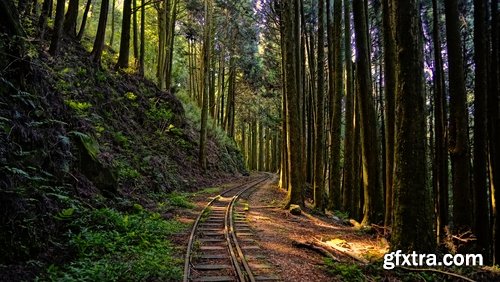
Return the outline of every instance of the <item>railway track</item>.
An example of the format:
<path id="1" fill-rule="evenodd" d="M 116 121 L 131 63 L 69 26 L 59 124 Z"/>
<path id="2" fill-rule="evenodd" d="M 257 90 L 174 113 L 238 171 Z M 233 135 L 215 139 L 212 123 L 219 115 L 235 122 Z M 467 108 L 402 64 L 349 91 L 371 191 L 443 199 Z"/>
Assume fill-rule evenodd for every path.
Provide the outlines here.
<path id="1" fill-rule="evenodd" d="M 246 221 L 245 206 L 238 202 L 242 197 L 256 187 L 270 178 L 268 174 L 264 174 L 223 192 L 208 203 L 195 221 L 189 240 L 185 259 L 184 282 L 193 281 L 207 282 L 224 281 L 275 281 L 280 279 L 272 274 L 272 269 L 265 259 L 260 248 L 255 242 L 255 234 Z"/>

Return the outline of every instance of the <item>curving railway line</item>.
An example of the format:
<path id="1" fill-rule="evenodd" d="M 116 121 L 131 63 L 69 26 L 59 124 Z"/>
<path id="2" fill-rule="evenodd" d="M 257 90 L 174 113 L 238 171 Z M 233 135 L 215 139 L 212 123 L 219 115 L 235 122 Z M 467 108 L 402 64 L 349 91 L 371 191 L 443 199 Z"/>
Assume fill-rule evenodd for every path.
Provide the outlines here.
<path id="1" fill-rule="evenodd" d="M 183 282 L 194 281 L 203 281 L 207 282 L 224 281 L 275 281 L 280 279 L 272 274 L 272 269 L 262 255 L 262 251 L 253 238 L 255 234 L 246 221 L 245 206 L 238 202 L 241 198 L 250 193 L 252 189 L 257 187 L 264 182 L 270 179 L 270 174 L 262 174 L 257 177 L 252 178 L 243 183 L 225 191 L 210 201 L 199 215 L 194 224 L 190 235 L 185 259 L 184 276 Z"/>

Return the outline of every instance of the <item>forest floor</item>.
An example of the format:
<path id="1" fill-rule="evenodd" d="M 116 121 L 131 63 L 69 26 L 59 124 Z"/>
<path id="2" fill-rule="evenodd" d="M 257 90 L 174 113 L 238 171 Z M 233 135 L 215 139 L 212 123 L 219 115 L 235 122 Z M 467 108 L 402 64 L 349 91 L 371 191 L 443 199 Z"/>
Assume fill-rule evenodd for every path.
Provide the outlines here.
<path id="1" fill-rule="evenodd" d="M 391 270 L 383 269 L 383 256 L 390 248 L 382 229 L 368 229 L 362 230 L 351 225 L 340 214 L 334 215 L 330 214 L 322 215 L 315 213 L 310 207 L 310 202 L 306 201 L 306 207 L 299 216 L 293 215 L 283 208 L 286 197 L 286 191 L 279 189 L 277 183 L 277 175 L 273 180 L 266 182 L 258 188 L 245 199 L 240 200 L 248 206 L 247 219 L 256 236 L 256 242 L 274 268 L 274 274 L 284 281 L 464 281 L 458 278 L 446 274 L 426 271 L 410 271 L 398 268 Z M 191 200 L 195 205 L 195 209 L 185 210 L 178 210 L 177 219 L 188 224 L 192 223 L 198 214 L 210 199 L 229 187 L 236 185 L 244 179 L 240 179 L 218 187 L 208 188 L 194 194 Z M 497 271 L 485 267 L 477 268 L 442 269 L 446 272 L 455 273 L 478 281 L 500 281 Z M 188 235 L 180 234 L 173 240 L 177 245 L 180 253 L 186 248 Z M 327 258 L 320 252 L 313 250 L 318 247 L 328 250 L 333 257 Z"/>

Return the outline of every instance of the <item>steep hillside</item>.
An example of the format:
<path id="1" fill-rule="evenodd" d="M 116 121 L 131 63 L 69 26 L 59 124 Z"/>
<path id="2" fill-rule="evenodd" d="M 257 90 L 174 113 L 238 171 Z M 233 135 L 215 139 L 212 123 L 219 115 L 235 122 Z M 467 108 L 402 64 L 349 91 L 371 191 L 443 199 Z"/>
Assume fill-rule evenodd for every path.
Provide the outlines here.
<path id="1" fill-rule="evenodd" d="M 240 153 L 233 142 L 220 130 L 213 128 L 209 131 L 207 171 L 203 171 L 198 164 L 199 119 L 196 107 L 170 93 L 162 92 L 151 82 L 131 74 L 91 66 L 86 49 L 70 41 L 65 41 L 59 56 L 51 57 L 46 52 L 48 42 L 30 43 L 22 40 L 19 51 L 23 60 L 12 60 L 9 56 L 16 41 L 4 36 L 0 39 L 0 66 L 3 71 L 0 80 L 0 224 L 0 280 L 32 279 L 38 275 L 50 275 L 55 279 L 64 273 L 74 279 L 93 275 L 78 273 L 78 268 L 95 274 L 104 273 L 112 260 L 112 267 L 106 271 L 120 272 L 130 269 L 142 269 L 138 272 L 130 275 L 130 279 L 154 278 L 163 280 L 178 276 L 178 269 L 164 270 L 170 262 L 168 236 L 185 227 L 169 218 L 169 211 L 177 205 L 185 205 L 181 191 L 192 191 L 240 175 L 245 171 Z M 92 266 L 78 267 L 93 261 Z"/>

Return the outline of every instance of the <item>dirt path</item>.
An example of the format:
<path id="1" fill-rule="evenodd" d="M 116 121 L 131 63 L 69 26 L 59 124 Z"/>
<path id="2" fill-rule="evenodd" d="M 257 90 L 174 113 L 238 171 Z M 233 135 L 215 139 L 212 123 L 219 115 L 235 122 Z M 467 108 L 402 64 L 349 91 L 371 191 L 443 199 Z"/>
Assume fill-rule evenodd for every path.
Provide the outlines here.
<path id="1" fill-rule="evenodd" d="M 286 192 L 277 188 L 277 175 L 273 180 L 266 183 L 239 201 L 240 210 L 244 210 L 248 224 L 255 234 L 256 243 L 264 253 L 265 259 L 273 268 L 274 276 L 278 276 L 281 281 L 405 281 L 423 280 L 423 276 L 419 273 L 392 271 L 384 271 L 380 265 L 376 266 L 370 263 L 363 265 L 359 260 L 369 262 L 380 261 L 388 249 L 388 244 L 385 238 L 378 232 L 366 232 L 357 230 L 353 227 L 343 224 L 341 220 L 336 219 L 331 215 L 323 216 L 311 215 L 308 202 L 302 215 L 298 216 L 291 215 L 288 211 L 283 209 Z M 245 176 L 234 181 L 215 188 L 209 188 L 194 194 L 191 199 L 195 204 L 195 209 L 179 210 L 175 215 L 179 220 L 191 223 L 210 199 L 224 190 L 248 180 Z M 355 259 L 341 252 L 328 248 L 340 264 L 325 263 L 324 256 L 307 248 L 300 248 L 293 245 L 297 241 L 305 241 L 322 242 L 351 254 L 359 259 Z M 180 254 L 187 243 L 187 234 L 179 234 L 179 237 L 173 240 L 179 245 Z M 491 274 L 484 274 L 485 270 L 481 270 L 485 278 L 477 281 L 493 281 L 488 278 Z M 450 278 L 445 275 L 430 277 L 439 280 Z M 253 173 L 250 178 L 258 176 Z"/>
<path id="2" fill-rule="evenodd" d="M 287 192 L 278 189 L 276 175 L 273 180 L 266 183 L 239 202 L 248 207 L 246 219 L 256 234 L 257 243 L 263 251 L 269 262 L 275 269 L 275 275 L 279 277 L 284 281 L 343 281 L 340 276 L 329 274 L 326 270 L 323 256 L 311 250 L 295 247 L 292 242 L 318 239 L 323 241 L 334 240 L 351 251 L 361 253 L 372 253 L 378 256 L 385 251 L 386 245 L 382 239 L 375 236 L 364 233 L 355 232 L 352 227 L 344 226 L 326 217 L 311 216 L 307 213 L 299 216 L 292 215 L 286 210 L 282 209 Z M 185 212 L 183 217 L 187 222 L 191 221 L 204 206 L 210 198 L 231 186 L 241 183 L 243 178 L 216 189 L 208 189 L 208 192 L 200 192 L 192 198 L 196 205 L 196 209 Z M 339 253 L 334 254 L 344 262 L 353 263 L 352 259 Z M 177 242 L 184 245 L 183 237 Z"/>
<path id="3" fill-rule="evenodd" d="M 317 239 L 322 241 L 335 240 L 340 246 L 348 248 L 352 252 L 361 254 L 371 253 L 375 256 L 380 256 L 387 247 L 383 239 L 372 235 L 356 233 L 352 227 L 344 226 L 326 217 L 311 216 L 309 213 L 298 216 L 291 215 L 287 210 L 282 209 L 287 192 L 278 189 L 276 180 L 257 190 L 249 197 L 248 202 L 249 209 L 247 217 L 251 225 L 258 235 L 260 247 L 267 251 L 270 262 L 276 267 L 277 274 L 285 281 L 343 281 L 340 277 L 327 273 L 322 255 L 308 249 L 298 248 L 293 245 L 293 241 L 309 241 Z M 350 258 L 336 253 L 334 254 L 344 262 L 355 262 Z"/>

